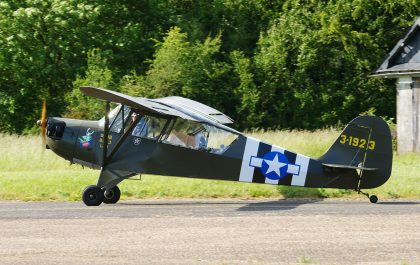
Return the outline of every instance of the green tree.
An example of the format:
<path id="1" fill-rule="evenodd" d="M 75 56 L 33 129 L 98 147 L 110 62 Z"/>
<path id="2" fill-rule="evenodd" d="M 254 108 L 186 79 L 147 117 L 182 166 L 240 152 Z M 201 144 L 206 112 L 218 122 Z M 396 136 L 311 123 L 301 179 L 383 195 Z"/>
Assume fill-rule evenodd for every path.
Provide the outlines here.
<path id="1" fill-rule="evenodd" d="M 161 25 L 163 14 L 157 1 L 107 1 L 51 0 L 43 1 L 33 0 L 13 1 L 0 1 L 0 131 L 19 132 L 31 127 L 39 117 L 43 98 L 47 98 L 48 106 L 48 115 L 53 116 L 62 114 L 66 110 L 65 94 L 72 89 L 75 78 L 86 70 L 86 55 L 89 50 L 95 48 L 100 48 L 107 57 L 110 69 L 115 73 L 115 78 L 125 75 L 133 68 L 144 72 L 143 62 L 153 53 L 153 44 L 151 38 L 160 36 Z"/>
<path id="2" fill-rule="evenodd" d="M 82 4 L 77 1 L 0 1 L 0 69 L 1 74 L 0 85 L 1 96 L 0 103 L 0 110 L 2 121 L 0 130 L 20 132 L 34 124 L 40 113 L 42 99 L 47 97 L 49 114 L 58 114 L 64 105 L 63 96 L 63 89 L 67 88 L 81 64 L 73 63 L 78 60 L 77 55 L 82 53 L 85 45 L 81 42 L 79 37 L 85 33 L 78 25 L 87 23 L 98 14 L 92 5 Z"/>
<path id="3" fill-rule="evenodd" d="M 226 63 L 217 59 L 220 54 L 220 36 L 213 38 L 208 37 L 202 42 L 189 42 L 186 33 L 181 32 L 180 28 L 176 27 L 170 30 L 164 38 L 162 42 L 158 42 L 154 56 L 149 69 L 144 77 L 127 77 L 123 79 L 122 90 L 127 91 L 139 96 L 152 97 L 161 97 L 175 95 L 183 96 L 203 102 L 215 107 L 219 107 L 223 109 L 228 105 L 229 99 L 225 95 L 230 95 L 231 91 L 229 83 L 230 66 Z"/>
<path id="4" fill-rule="evenodd" d="M 284 4 L 283 11 L 259 40 L 257 53 L 254 59 L 256 71 L 256 83 L 261 94 L 260 109 L 266 110 L 261 126 L 265 127 L 280 126 L 284 128 L 314 128 L 348 121 L 359 113 L 373 107 L 377 109 L 379 115 L 394 116 L 395 106 L 394 88 L 387 81 L 369 78 L 369 76 L 389 49 L 396 43 L 397 39 L 383 39 L 384 29 L 388 29 L 387 36 L 401 36 L 401 28 L 412 23 L 419 8 L 410 1 L 404 1 L 392 4 L 373 1 L 346 1 L 342 0 L 325 2 L 291 0 Z M 397 21 L 395 12 L 405 12 Z"/>
<path id="5" fill-rule="evenodd" d="M 203 40 L 209 36 L 217 36 L 222 32 L 221 41 L 221 50 L 228 53 L 235 50 L 240 50 L 248 54 L 252 54 L 258 40 L 260 32 L 265 30 L 271 19 L 281 8 L 284 1 L 260 0 L 214 0 L 210 1 L 206 0 L 167 0 L 162 4 L 169 12 L 169 19 L 173 26 L 177 26 L 188 33 L 188 39 L 191 41 Z"/>
<path id="6" fill-rule="evenodd" d="M 254 75 L 252 69 L 252 63 L 250 59 L 245 57 L 244 53 L 239 51 L 235 51 L 231 53 L 231 57 L 234 71 L 238 78 L 238 85 L 233 89 L 235 99 L 237 99 L 235 113 L 233 116 L 237 122 L 238 128 L 243 128 L 256 127 L 257 124 L 260 124 L 261 120 L 265 113 L 258 108 L 258 103 L 260 100 L 260 92 L 254 82 Z"/>
<path id="7" fill-rule="evenodd" d="M 420 6 L 418 0 L 384 1 L 343 0 L 321 1 L 286 0 L 214 0 L 210 1 L 172 0 L 157 1 L 65 0 L 0 0 L 0 131 L 20 133 L 31 127 L 39 117 L 42 99 L 47 98 L 49 116 L 61 115 L 83 99 L 72 90 L 80 83 L 96 82 L 94 76 L 98 74 L 102 86 L 119 84 L 122 90 L 137 95 L 155 97 L 171 95 L 180 95 L 192 98 L 220 109 L 237 120 L 241 128 L 266 127 L 299 128 L 316 128 L 347 121 L 361 112 L 375 108 L 378 115 L 394 117 L 395 92 L 393 81 L 370 78 L 371 73 L 419 14 Z M 107 63 L 92 71 L 92 61 L 88 67 L 87 56 L 89 50 L 100 48 L 100 58 Z M 102 70 L 112 72 L 111 81 L 104 77 Z M 68 114 L 82 118 L 82 112 Z"/>
<path id="8" fill-rule="evenodd" d="M 88 97 L 82 94 L 79 88 L 81 86 L 91 86 L 111 89 L 113 88 L 112 73 L 108 67 L 106 58 L 102 57 L 99 49 L 93 49 L 88 52 L 88 66 L 86 72 L 83 77 L 78 75 L 76 79 L 73 83 L 73 90 L 66 95 L 67 108 L 65 116 L 70 118 L 90 120 L 98 119 L 104 115 L 104 102 L 100 100 L 90 97 Z"/>

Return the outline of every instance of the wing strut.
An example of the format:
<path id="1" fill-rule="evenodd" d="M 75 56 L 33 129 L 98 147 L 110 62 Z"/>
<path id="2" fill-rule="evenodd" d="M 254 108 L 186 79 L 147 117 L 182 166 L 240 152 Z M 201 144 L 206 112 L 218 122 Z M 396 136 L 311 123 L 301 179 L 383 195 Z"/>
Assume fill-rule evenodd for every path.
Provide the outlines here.
<path id="1" fill-rule="evenodd" d="M 121 170 L 111 170 L 107 168 L 108 163 L 109 164 L 113 157 L 120 148 L 123 143 L 126 139 L 128 135 L 130 135 L 133 130 L 141 117 L 140 115 L 137 115 L 135 119 L 128 129 L 123 134 L 118 140 L 111 152 L 107 156 L 107 148 L 108 144 L 104 143 L 103 145 L 104 149 L 101 173 L 98 180 L 97 186 L 109 190 L 123 180 L 136 174 L 135 173 Z M 108 141 L 108 136 L 110 130 L 107 125 L 104 129 L 104 140 Z M 109 121 L 107 122 L 105 117 L 105 123 L 109 123 Z M 123 110 L 125 105 L 122 105 Z"/>
<path id="2" fill-rule="evenodd" d="M 128 129 L 124 133 L 118 140 L 116 144 L 112 150 L 110 154 L 104 161 L 103 166 L 106 166 L 111 160 L 120 147 L 127 137 L 133 130 L 141 117 L 142 116 L 138 115 L 135 118 L 135 119 Z M 125 107 L 123 106 L 122 106 L 123 108 Z"/>
<path id="3" fill-rule="evenodd" d="M 104 133 L 103 149 L 102 160 L 102 167 L 104 167 L 106 161 L 107 153 L 108 142 L 109 130 L 109 119 L 110 105 L 110 101 L 106 101 L 105 114 Z"/>

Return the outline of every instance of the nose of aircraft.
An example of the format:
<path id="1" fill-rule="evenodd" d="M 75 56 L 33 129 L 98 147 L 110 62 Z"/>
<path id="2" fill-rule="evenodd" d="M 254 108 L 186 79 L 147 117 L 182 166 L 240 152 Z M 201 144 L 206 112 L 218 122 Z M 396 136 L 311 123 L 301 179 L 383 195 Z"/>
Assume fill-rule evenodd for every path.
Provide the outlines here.
<path id="1" fill-rule="evenodd" d="M 67 124 L 63 119 L 59 118 L 48 118 L 46 124 L 46 136 L 54 140 L 61 140 L 64 134 Z"/>
<path id="2" fill-rule="evenodd" d="M 67 160 L 72 161 L 73 156 L 74 148 L 77 138 L 79 129 L 80 121 L 76 120 L 62 118 L 52 117 L 48 117 L 46 123 L 46 148 L 50 149 L 58 155 L 62 157 Z M 41 121 L 36 122 L 41 126 Z"/>

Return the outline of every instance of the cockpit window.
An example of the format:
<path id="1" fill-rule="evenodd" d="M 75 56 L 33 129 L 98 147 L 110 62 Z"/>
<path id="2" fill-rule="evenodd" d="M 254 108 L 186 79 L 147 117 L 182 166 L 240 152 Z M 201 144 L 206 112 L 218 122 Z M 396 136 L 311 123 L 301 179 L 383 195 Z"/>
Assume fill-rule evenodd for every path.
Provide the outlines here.
<path id="1" fill-rule="evenodd" d="M 224 153 L 233 141 L 238 138 L 238 135 L 232 133 L 210 125 L 191 121 L 187 120 L 177 119 L 172 129 L 169 134 L 164 141 L 166 143 L 189 148 L 213 153 L 220 154 Z"/>
<path id="2" fill-rule="evenodd" d="M 158 138 L 161 134 L 164 128 L 167 121 L 166 119 L 144 115 L 140 117 L 138 122 L 132 132 L 132 136 L 143 137 L 153 139 L 158 139 Z M 134 113 L 133 113 L 131 119 L 135 119 L 138 114 Z"/>

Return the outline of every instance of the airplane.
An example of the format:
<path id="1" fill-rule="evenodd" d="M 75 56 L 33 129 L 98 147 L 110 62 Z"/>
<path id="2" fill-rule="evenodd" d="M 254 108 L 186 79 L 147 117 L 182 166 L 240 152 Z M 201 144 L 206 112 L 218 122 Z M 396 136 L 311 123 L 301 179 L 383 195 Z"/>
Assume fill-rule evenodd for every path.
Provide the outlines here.
<path id="1" fill-rule="evenodd" d="M 390 178 L 392 166 L 392 140 L 389 126 L 382 118 L 375 116 L 359 116 L 352 120 L 344 129 L 329 149 L 320 158 L 313 158 L 272 145 L 246 135 L 227 126 L 234 121 L 219 111 L 201 103 L 182 97 L 174 96 L 152 99 L 131 96 L 102 88 L 86 86 L 79 88 L 83 94 L 105 101 L 105 114 L 102 119 L 94 121 L 52 117 L 45 118 L 45 110 L 42 119 L 38 122 L 42 127 L 43 134 L 46 138 L 46 148 L 72 163 L 100 170 L 97 185 L 86 186 L 81 197 L 87 206 L 97 206 L 102 203 L 109 204 L 117 203 L 122 193 L 116 184 L 137 174 L 146 174 L 256 183 L 314 188 L 350 189 L 367 196 L 372 203 L 376 203 L 378 198 L 363 191 L 381 186 Z M 118 105 L 111 110 L 111 103 Z"/>

